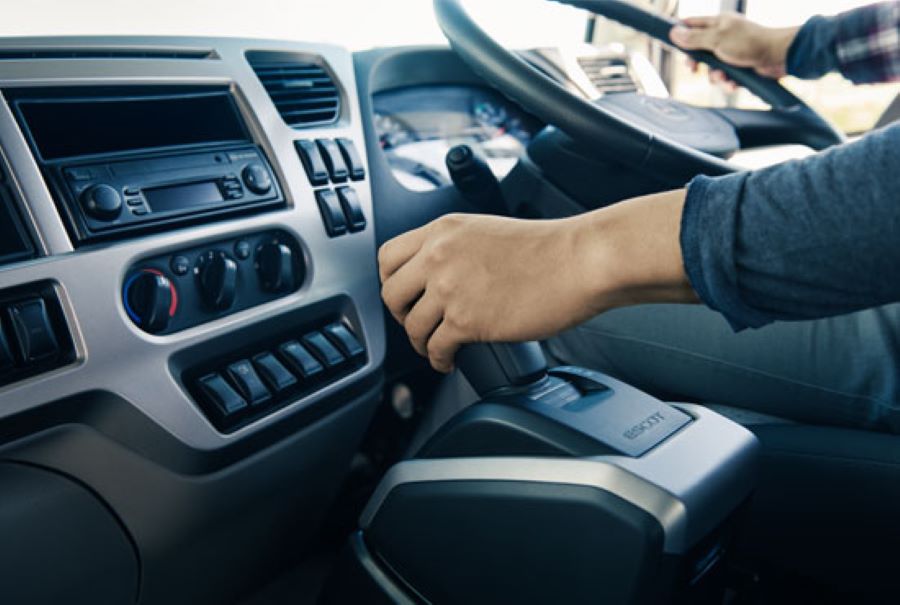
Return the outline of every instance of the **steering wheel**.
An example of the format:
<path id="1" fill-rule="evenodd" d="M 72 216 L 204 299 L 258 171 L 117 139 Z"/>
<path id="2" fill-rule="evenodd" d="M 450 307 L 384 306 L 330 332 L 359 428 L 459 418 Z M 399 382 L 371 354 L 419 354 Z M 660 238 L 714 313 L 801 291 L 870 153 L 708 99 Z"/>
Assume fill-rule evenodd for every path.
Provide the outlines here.
<path id="1" fill-rule="evenodd" d="M 576 95 L 498 43 L 474 22 L 458 0 L 434 0 L 434 7 L 439 24 L 452 47 L 470 67 L 508 97 L 547 123 L 559 128 L 575 141 L 590 149 L 608 150 L 616 160 L 636 169 L 651 170 L 657 176 L 682 184 L 698 173 L 713 176 L 740 171 L 739 167 L 725 160 L 729 139 L 734 142 L 731 150 L 763 144 L 802 143 L 818 150 L 844 142 L 844 136 L 824 118 L 775 80 L 764 77 L 749 69 L 730 66 L 706 51 L 684 51 L 692 58 L 724 72 L 727 76 L 759 97 L 772 107 L 768 110 L 751 110 L 700 108 L 670 100 L 629 93 L 610 94 L 592 101 Z M 648 12 L 624 0 L 551 0 L 585 9 L 613 20 L 669 44 L 668 32 L 678 22 L 665 16 Z M 725 152 L 715 155 L 725 139 Z M 704 146 L 704 141 L 714 139 L 716 143 Z"/>

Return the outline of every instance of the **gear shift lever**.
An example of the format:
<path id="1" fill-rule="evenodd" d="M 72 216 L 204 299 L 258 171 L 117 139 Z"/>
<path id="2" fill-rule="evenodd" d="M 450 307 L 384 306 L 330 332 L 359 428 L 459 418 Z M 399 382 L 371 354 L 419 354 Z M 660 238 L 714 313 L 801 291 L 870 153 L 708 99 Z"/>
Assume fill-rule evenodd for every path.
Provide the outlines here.
<path id="1" fill-rule="evenodd" d="M 452 181 L 463 197 L 477 208 L 486 212 L 494 214 L 503 214 L 505 206 L 498 180 L 484 160 L 474 153 L 468 145 L 457 145 L 450 149 L 445 156 L 445 162 Z"/>
<path id="2" fill-rule="evenodd" d="M 520 343 L 477 343 L 464 346 L 456 356 L 457 365 L 481 397 L 504 387 L 523 387 L 538 381 L 546 375 L 546 362 L 539 344 L 535 342 Z M 457 190 L 476 207 L 494 213 L 503 213 L 504 203 L 498 180 L 485 162 L 468 145 L 457 145 L 448 151 L 445 160 L 450 175 Z"/>
<path id="3" fill-rule="evenodd" d="M 457 354 L 456 365 L 463 373 L 480 397 L 484 397 L 502 388 L 509 387 L 524 387 L 533 384 L 546 376 L 547 365 L 540 345 L 534 341 L 522 343 L 476 343 L 463 346 Z"/>

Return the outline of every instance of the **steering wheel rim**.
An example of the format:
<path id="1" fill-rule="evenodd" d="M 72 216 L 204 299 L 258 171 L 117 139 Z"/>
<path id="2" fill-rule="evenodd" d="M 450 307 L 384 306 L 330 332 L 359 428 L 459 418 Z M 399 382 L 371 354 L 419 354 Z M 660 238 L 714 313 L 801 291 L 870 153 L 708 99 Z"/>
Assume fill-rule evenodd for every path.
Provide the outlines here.
<path id="1" fill-rule="evenodd" d="M 473 21 L 459 0 L 434 0 L 434 9 L 440 26 L 451 46 L 470 67 L 508 97 L 546 122 L 559 128 L 577 142 L 591 147 L 599 142 L 615 150 L 616 159 L 636 169 L 652 166 L 655 174 L 675 182 L 685 182 L 697 174 L 716 176 L 741 171 L 738 166 L 707 153 L 697 150 L 664 136 L 654 134 L 586 99 L 577 96 L 497 42 Z M 844 137 L 820 115 L 776 81 L 763 77 L 748 69 L 733 67 L 718 60 L 710 52 L 688 52 L 692 58 L 724 71 L 731 78 L 773 106 L 773 110 L 807 128 L 817 129 L 822 147 L 843 142 Z M 651 13 L 621 0 L 551 0 L 585 9 L 618 22 L 663 41 L 668 41 L 668 31 L 677 23 L 663 16 Z"/>

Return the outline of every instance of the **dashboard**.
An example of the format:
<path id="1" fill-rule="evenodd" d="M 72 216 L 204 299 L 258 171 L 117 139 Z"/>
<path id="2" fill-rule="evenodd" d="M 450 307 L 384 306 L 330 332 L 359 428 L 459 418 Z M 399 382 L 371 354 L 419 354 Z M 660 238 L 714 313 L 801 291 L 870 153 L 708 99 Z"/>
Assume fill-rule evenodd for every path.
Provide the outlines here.
<path id="1" fill-rule="evenodd" d="M 481 155 L 498 178 L 504 178 L 523 155 L 532 137 L 541 127 L 540 122 L 494 91 L 483 87 L 462 85 L 424 85 L 380 92 L 373 96 L 374 124 L 380 147 L 386 154 L 394 175 L 405 187 L 415 191 L 426 191 L 452 184 L 444 160 L 449 149 L 456 145 L 466 144 Z"/>
<path id="2" fill-rule="evenodd" d="M 489 88 L 447 48 L 376 49 L 354 55 L 339 46 L 236 38 L 81 37 L 0 39 L 0 491 L 0 571 L 0 593 L 11 602 L 67 602 L 172 604 L 233 602 L 311 552 L 369 427 L 389 393 L 386 384 L 421 364 L 397 325 L 385 322 L 375 255 L 381 242 L 449 212 L 472 210 L 450 184 L 443 157 L 454 144 L 470 145 L 500 178 L 512 171 L 543 124 Z M 550 72 L 587 62 L 571 84 L 590 97 L 605 85 L 620 90 L 651 90 L 659 82 L 624 71 L 622 53 L 591 49 L 532 56 Z"/>

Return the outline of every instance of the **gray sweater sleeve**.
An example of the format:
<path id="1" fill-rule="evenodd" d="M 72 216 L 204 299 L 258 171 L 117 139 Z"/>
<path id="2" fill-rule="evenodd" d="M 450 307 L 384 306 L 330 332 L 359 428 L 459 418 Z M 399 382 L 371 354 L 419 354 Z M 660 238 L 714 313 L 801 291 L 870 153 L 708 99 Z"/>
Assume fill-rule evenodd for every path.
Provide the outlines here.
<path id="1" fill-rule="evenodd" d="M 760 170 L 713 178 L 699 176 L 689 184 L 681 228 L 681 242 L 687 276 L 703 302 L 724 315 L 735 329 L 759 327 L 776 320 L 798 320 L 833 316 L 900 300 L 900 123 L 811 157 Z"/>

